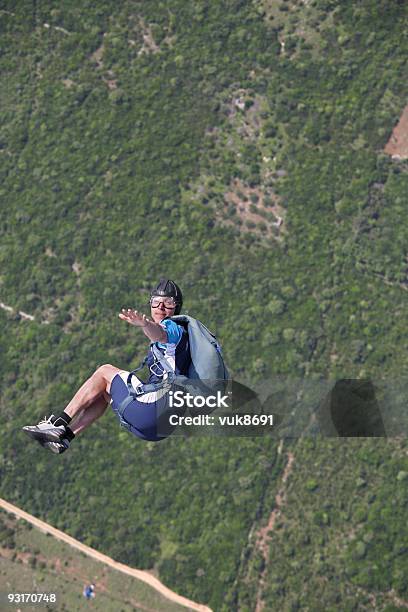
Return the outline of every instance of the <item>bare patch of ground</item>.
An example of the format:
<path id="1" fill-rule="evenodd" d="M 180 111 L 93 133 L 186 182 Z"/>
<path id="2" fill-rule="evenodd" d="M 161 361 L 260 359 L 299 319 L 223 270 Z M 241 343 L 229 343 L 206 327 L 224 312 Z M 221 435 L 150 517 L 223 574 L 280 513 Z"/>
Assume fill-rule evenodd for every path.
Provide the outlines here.
<path id="1" fill-rule="evenodd" d="M 400 607 L 407 609 L 408 607 L 408 601 L 402 599 L 398 597 L 393 589 L 392 589 L 386 594 L 390 597 L 394 604 Z"/>
<path id="2" fill-rule="evenodd" d="M 153 37 L 152 31 L 150 26 L 145 23 L 143 19 L 140 19 L 140 27 L 142 31 L 143 40 L 143 44 L 141 48 L 138 52 L 139 56 L 145 53 L 155 53 L 159 52 L 160 48 L 156 43 Z"/>
<path id="3" fill-rule="evenodd" d="M 19 311 L 18 313 L 21 317 L 23 319 L 31 321 L 34 321 L 35 319 L 34 315 L 29 315 L 31 314 L 26 313 L 23 311 Z"/>
<path id="4" fill-rule="evenodd" d="M 21 563 L 28 564 L 33 555 L 29 552 L 16 551 L 13 549 L 6 548 L 4 547 L 0 547 L 0 557 L 7 559 L 13 559 L 20 561 Z"/>
<path id="5" fill-rule="evenodd" d="M 269 137 L 266 141 L 264 131 L 266 121 L 271 119 L 271 110 L 266 97 L 241 88 L 229 93 L 228 97 L 222 104 L 222 112 L 226 114 L 231 128 L 222 133 L 217 127 L 207 131 L 207 135 L 211 136 L 221 149 L 226 148 L 234 152 L 239 163 L 243 153 L 243 143 L 249 143 L 255 145 L 262 160 L 261 169 L 262 183 L 271 184 L 272 171 L 276 169 L 276 157 L 270 154 L 270 147 L 271 141 Z M 275 140 L 279 138 L 276 133 Z M 244 169 L 246 163 L 242 162 Z"/>
<path id="6" fill-rule="evenodd" d="M 57 298 L 55 302 L 55 306 L 46 308 L 43 309 L 40 314 L 40 323 L 48 325 L 54 321 L 60 306 L 63 305 L 63 299 Z M 38 320 L 36 316 L 20 310 L 18 311 L 14 308 L 0 301 L 0 309 L 1 309 L 7 312 L 17 320 L 23 320 L 32 322 Z M 78 310 L 78 306 L 72 306 L 69 311 L 69 320 L 64 324 L 63 328 L 65 332 L 70 331 L 70 328 L 79 321 Z M 77 277 L 77 286 L 80 287 L 80 280 L 81 266 L 78 262 L 74 262 L 72 268 Z"/>
<path id="7" fill-rule="evenodd" d="M 154 38 L 151 25 L 145 23 L 145 21 L 141 18 L 139 18 L 139 30 L 141 31 L 143 40 L 143 44 L 138 52 L 138 56 L 139 56 L 145 53 L 156 53 L 160 52 L 161 48 Z M 166 29 L 167 33 L 161 41 L 160 45 L 165 44 L 171 47 L 176 37 L 177 36 L 170 36 L 168 29 Z M 128 40 L 130 45 L 135 46 L 137 41 L 132 40 Z"/>
<path id="8" fill-rule="evenodd" d="M 280 53 L 283 55 L 289 55 L 290 59 L 294 59 L 298 55 L 297 44 L 306 42 L 309 46 L 313 57 L 318 57 L 324 41 L 322 33 L 326 28 L 331 27 L 333 20 L 333 16 L 338 8 L 331 10 L 323 10 L 318 7 L 318 3 L 311 3 L 310 0 L 285 0 L 280 2 L 279 0 L 256 0 L 259 5 L 263 10 L 266 23 L 279 31 L 278 39 L 281 47 Z"/>
<path id="9" fill-rule="evenodd" d="M 90 57 L 90 61 L 96 64 L 97 70 L 102 70 L 104 66 L 103 61 L 103 57 L 105 50 L 104 41 L 94 52 Z M 109 90 L 117 89 L 117 79 L 113 78 L 114 74 L 112 70 L 108 70 L 106 75 L 110 78 L 102 77 L 102 79 L 107 86 Z M 104 33 L 103 37 L 106 37 L 107 33 Z"/>
<path id="10" fill-rule="evenodd" d="M 81 264 L 79 262 L 75 261 L 72 265 L 72 269 L 77 276 L 79 276 L 81 272 Z"/>
<path id="11" fill-rule="evenodd" d="M 272 239 L 281 242 L 286 232 L 286 210 L 282 204 L 282 199 L 276 193 L 282 180 L 287 174 L 278 161 L 278 153 L 282 146 L 284 137 L 273 123 L 273 115 L 267 98 L 244 88 L 234 89 L 225 92 L 220 103 L 220 112 L 228 118 L 228 123 L 223 127 L 209 127 L 205 134 L 211 141 L 210 152 L 207 160 L 210 172 L 214 177 L 218 176 L 219 161 L 226 155 L 230 158 L 235 157 L 238 178 L 232 178 L 228 189 L 220 194 L 216 182 L 203 175 L 196 189 L 197 197 L 205 204 L 212 202 L 216 204 L 215 214 L 221 224 L 233 227 L 241 233 L 251 233 L 269 241 Z M 220 178 L 219 184 L 225 180 Z"/>
<path id="12" fill-rule="evenodd" d="M 261 125 L 260 112 L 261 112 L 263 99 L 261 96 L 252 97 L 246 89 L 239 89 L 234 94 L 233 98 L 227 105 L 227 110 L 230 121 L 238 120 L 238 126 L 236 129 L 237 133 L 242 137 L 251 140 L 257 134 Z"/>
<path id="13" fill-rule="evenodd" d="M 276 195 L 272 193 L 266 193 L 260 187 L 251 188 L 238 179 L 234 179 L 230 188 L 224 195 L 224 201 L 229 209 L 227 213 L 228 217 L 225 222 L 231 225 L 237 225 L 237 219 L 242 231 L 250 231 L 270 237 L 274 237 L 278 242 L 282 240 L 281 234 L 285 232 L 284 223 L 285 209 L 279 204 L 280 198 Z"/>
<path id="14" fill-rule="evenodd" d="M 68 78 L 67 79 L 63 79 L 62 82 L 67 89 L 70 89 L 75 83 L 74 81 Z"/>
<path id="15" fill-rule="evenodd" d="M 59 31 L 67 35 L 71 35 L 71 32 L 70 32 L 64 28 L 59 26 L 53 26 L 47 23 L 44 23 L 43 26 L 47 29 L 51 29 L 51 28 L 57 31 Z"/>
<path id="16" fill-rule="evenodd" d="M 1 308 L 6 311 L 12 313 L 14 312 L 14 309 L 10 306 L 7 305 L 2 302 L 0 302 L 0 308 Z"/>
<path id="17" fill-rule="evenodd" d="M 109 90 L 112 90 L 110 91 L 117 89 L 117 80 L 115 79 L 104 79 L 104 81 L 107 85 Z"/>
<path id="18" fill-rule="evenodd" d="M 391 136 L 384 149 L 384 152 L 392 156 L 393 159 L 399 160 L 408 159 L 408 105 L 406 105 L 400 118 L 398 123 L 393 130 Z"/>
<path id="19" fill-rule="evenodd" d="M 16 313 L 15 309 L 10 306 L 7 305 L 2 302 L 0 302 L 0 308 L 12 314 L 16 314 L 18 315 L 20 319 L 26 320 L 33 321 L 35 320 L 35 316 L 27 313 L 23 311 L 17 311 Z"/>
<path id="20" fill-rule="evenodd" d="M 96 63 L 98 68 L 102 68 L 104 66 L 103 65 L 104 43 L 102 41 L 102 43 L 98 49 L 90 56 L 90 60 L 95 63 Z M 104 36 L 106 35 L 105 33 Z"/>

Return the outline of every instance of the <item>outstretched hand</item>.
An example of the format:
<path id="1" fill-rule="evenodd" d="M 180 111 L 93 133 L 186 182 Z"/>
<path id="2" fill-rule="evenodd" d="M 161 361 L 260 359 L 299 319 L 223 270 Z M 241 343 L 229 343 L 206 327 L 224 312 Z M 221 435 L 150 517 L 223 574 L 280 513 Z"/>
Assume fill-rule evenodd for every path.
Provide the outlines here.
<path id="1" fill-rule="evenodd" d="M 128 309 L 122 309 L 121 313 L 119 313 L 119 318 L 129 323 L 129 324 L 141 327 L 145 327 L 147 323 L 152 321 L 145 315 L 140 313 L 136 310 Z"/>

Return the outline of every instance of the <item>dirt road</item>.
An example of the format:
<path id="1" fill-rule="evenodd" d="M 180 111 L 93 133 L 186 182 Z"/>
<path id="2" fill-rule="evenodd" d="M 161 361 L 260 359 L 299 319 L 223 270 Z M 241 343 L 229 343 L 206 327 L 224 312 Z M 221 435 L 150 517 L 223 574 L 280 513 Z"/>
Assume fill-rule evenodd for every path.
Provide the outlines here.
<path id="1" fill-rule="evenodd" d="M 147 572 L 135 569 L 115 561 L 111 558 L 80 542 L 70 536 L 40 520 L 8 502 L 0 498 L 0 507 L 6 511 L 13 514 L 18 518 L 24 519 L 45 533 L 47 533 L 77 549 L 89 556 L 119 571 L 136 578 L 148 584 L 163 596 L 170 600 L 191 610 L 202 612 L 213 612 L 210 608 L 204 605 L 196 603 L 172 591 L 164 585 L 156 578 Z"/>

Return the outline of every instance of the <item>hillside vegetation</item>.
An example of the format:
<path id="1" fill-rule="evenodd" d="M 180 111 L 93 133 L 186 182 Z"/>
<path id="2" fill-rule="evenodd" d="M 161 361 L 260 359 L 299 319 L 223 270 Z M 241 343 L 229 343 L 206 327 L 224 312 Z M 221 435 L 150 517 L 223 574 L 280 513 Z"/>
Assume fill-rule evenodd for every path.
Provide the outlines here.
<path id="1" fill-rule="evenodd" d="M 151 610 L 159 612 L 186 612 L 189 608 L 175 604 L 162 596 L 149 586 L 134 578 L 123 574 L 102 563 L 90 558 L 67 544 L 43 533 L 24 520 L 16 521 L 14 516 L 1 511 L 0 516 L 0 531 L 2 544 L 0 550 L 0 572 L 2 583 L 9 593 L 25 593 L 28 588 L 30 593 L 34 593 L 37 587 L 38 593 L 55 594 L 55 603 L 49 600 L 39 607 L 39 604 L 24 604 L 26 611 L 45 610 L 88 610 L 91 604 L 93 610 L 99 610 L 103 612 L 141 612 Z M 95 584 L 95 598 L 91 603 L 83 597 L 84 586 Z M 7 607 L 11 607 L 4 590 L 1 595 L 3 605 L 6 598 Z"/>
<path id="2" fill-rule="evenodd" d="M 143 443 L 120 429 L 111 413 L 74 441 L 71 450 L 58 458 L 27 442 L 20 427 L 63 409 L 77 387 L 101 364 L 109 362 L 125 369 L 137 366 L 147 347 L 141 333 L 117 319 L 121 307 L 147 308 L 148 291 L 161 274 L 177 280 L 185 295 L 185 309 L 217 333 L 233 377 L 254 387 L 275 376 L 318 379 L 366 377 L 403 388 L 408 374 L 407 309 L 408 230 L 405 221 L 408 160 L 391 158 L 383 150 L 406 104 L 407 4 L 396 0 L 254 0 L 86 1 L 36 2 L 3 0 L 0 11 L 1 44 L 0 65 L 5 86 L 0 89 L 0 352 L 0 465 L 3 497 L 116 559 L 140 568 L 155 568 L 166 585 L 219 611 L 253 611 L 262 600 L 267 610 L 373 610 L 395 610 L 397 598 L 407 601 L 407 446 L 403 429 L 400 440 L 286 440 L 282 449 L 273 438 L 173 438 L 159 444 Z M 294 456 L 281 523 L 271 537 L 268 563 L 257 547 L 255 533 L 268 522 L 280 485 L 289 447 Z"/>

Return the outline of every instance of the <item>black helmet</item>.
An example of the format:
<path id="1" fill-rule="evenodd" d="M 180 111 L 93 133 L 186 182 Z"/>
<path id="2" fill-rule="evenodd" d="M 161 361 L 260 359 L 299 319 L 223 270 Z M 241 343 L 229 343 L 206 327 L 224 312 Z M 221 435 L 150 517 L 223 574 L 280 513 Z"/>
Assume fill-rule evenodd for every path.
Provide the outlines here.
<path id="1" fill-rule="evenodd" d="M 176 303 L 175 314 L 176 315 L 180 313 L 183 301 L 181 290 L 175 282 L 169 279 L 161 278 L 157 286 L 152 289 L 150 296 L 151 298 L 155 296 L 166 297 L 173 297 Z"/>

